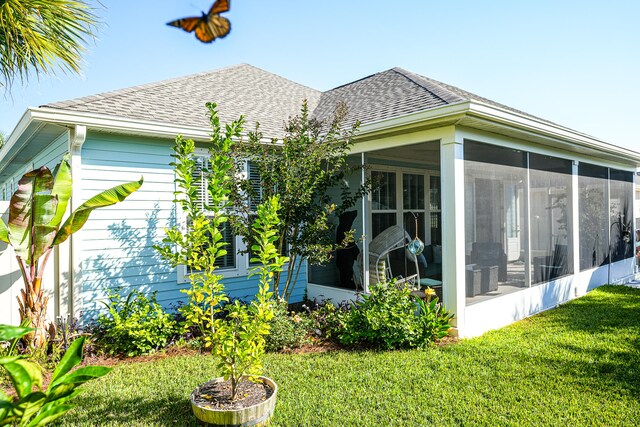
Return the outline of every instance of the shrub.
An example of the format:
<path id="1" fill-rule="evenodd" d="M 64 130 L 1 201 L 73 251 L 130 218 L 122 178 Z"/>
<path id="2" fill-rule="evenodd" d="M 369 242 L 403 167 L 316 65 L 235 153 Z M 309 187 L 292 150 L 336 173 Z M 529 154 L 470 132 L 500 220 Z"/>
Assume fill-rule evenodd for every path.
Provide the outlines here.
<path id="1" fill-rule="evenodd" d="M 397 287 L 392 280 L 388 283 L 380 283 L 372 287 L 370 295 L 363 295 L 362 299 L 353 304 L 352 309 L 339 315 L 342 320 L 342 329 L 338 334 L 340 342 L 347 345 L 361 344 L 386 349 L 422 347 L 437 339 L 442 338 L 450 328 L 449 321 L 452 317 L 441 305 L 437 303 L 437 299 L 427 302 L 417 299 L 411 295 L 411 291 L 405 287 Z"/>
<path id="2" fill-rule="evenodd" d="M 104 303 L 108 310 L 108 314 L 102 314 L 97 318 L 98 332 L 98 343 L 108 354 L 121 354 L 129 356 L 133 356 L 146 353 L 166 346 L 170 338 L 175 334 L 176 324 L 171 315 L 165 312 L 162 307 L 157 301 L 155 292 L 149 297 L 136 290 L 132 290 L 125 299 L 117 291 L 108 293 L 108 303 Z"/>
<path id="3" fill-rule="evenodd" d="M 448 312 L 444 306 L 438 302 L 438 297 L 426 301 L 418 298 L 419 313 L 417 318 L 422 336 L 420 341 L 427 342 L 434 342 L 439 340 L 447 335 L 451 327 L 451 321 L 454 316 Z"/>
<path id="4" fill-rule="evenodd" d="M 267 351 L 279 351 L 288 348 L 298 348 L 305 344 L 310 342 L 308 337 L 312 320 L 307 315 L 288 311 L 288 303 L 282 299 L 278 299 L 274 305 L 274 316 L 270 322 L 270 333 L 266 337 L 266 342 L 265 347 Z"/>
<path id="5" fill-rule="evenodd" d="M 328 340 L 337 339 L 344 330 L 344 322 L 346 317 L 345 313 L 350 310 L 351 307 L 349 303 L 343 301 L 340 305 L 336 306 L 330 301 L 324 301 L 319 303 L 315 301 L 312 304 L 302 306 L 307 311 L 308 323 L 307 327 L 310 335 L 317 339 L 324 340 Z"/>
<path id="6" fill-rule="evenodd" d="M 105 375 L 112 369 L 98 366 L 86 366 L 73 370 L 82 360 L 83 348 L 85 337 L 81 337 L 73 342 L 66 351 L 53 373 L 47 388 L 42 388 L 43 376 L 39 366 L 33 362 L 28 360 L 26 355 L 12 355 L 16 341 L 34 330 L 30 328 L 0 325 L 0 342 L 12 342 L 7 356 L 0 357 L 0 365 L 10 379 L 13 386 L 15 397 L 11 397 L 0 390 L 0 425 L 16 425 L 34 427 L 39 427 L 47 425 L 63 415 L 76 405 L 68 402 L 81 391 L 79 387 L 88 381 Z"/>

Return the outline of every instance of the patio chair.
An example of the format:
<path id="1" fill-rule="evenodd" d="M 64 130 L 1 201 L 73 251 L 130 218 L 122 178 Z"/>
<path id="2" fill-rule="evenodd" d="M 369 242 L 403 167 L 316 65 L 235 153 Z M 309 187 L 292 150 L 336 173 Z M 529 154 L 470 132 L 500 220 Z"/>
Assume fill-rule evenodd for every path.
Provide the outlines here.
<path id="1" fill-rule="evenodd" d="M 416 286 L 420 283 L 418 262 L 417 257 L 406 251 L 405 255 L 408 261 L 414 264 L 416 273 L 405 277 L 393 273 L 389 255 L 394 250 L 405 248 L 412 240 L 408 233 L 400 226 L 394 225 L 384 230 L 369 243 L 369 258 L 368 262 L 369 272 L 369 285 L 396 278 L 396 285 L 406 284 L 412 286 Z M 363 266 L 363 252 L 358 257 L 358 265 Z M 363 267 L 360 271 L 364 272 Z"/>

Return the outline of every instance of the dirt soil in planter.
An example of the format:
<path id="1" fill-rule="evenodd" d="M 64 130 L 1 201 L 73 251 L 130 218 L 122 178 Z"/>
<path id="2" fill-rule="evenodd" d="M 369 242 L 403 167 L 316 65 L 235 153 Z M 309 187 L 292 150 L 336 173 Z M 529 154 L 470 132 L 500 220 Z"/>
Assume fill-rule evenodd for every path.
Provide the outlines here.
<path id="1" fill-rule="evenodd" d="M 273 395 L 274 390 L 266 384 L 261 383 L 256 383 L 246 380 L 241 381 L 238 386 L 237 399 L 234 401 L 231 400 L 231 382 L 228 380 L 221 382 L 210 381 L 199 386 L 197 393 L 194 393 L 194 401 L 198 406 L 210 409 L 230 410 L 231 409 L 241 409 L 258 404 L 266 400 Z"/>

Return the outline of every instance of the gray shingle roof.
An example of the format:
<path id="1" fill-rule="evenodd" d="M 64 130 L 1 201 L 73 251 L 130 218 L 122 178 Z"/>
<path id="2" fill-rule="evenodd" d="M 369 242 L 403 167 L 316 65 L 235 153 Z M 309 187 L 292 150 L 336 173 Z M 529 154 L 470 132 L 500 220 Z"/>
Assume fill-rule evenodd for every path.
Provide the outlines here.
<path id="1" fill-rule="evenodd" d="M 308 100 L 310 110 L 315 118 L 324 119 L 331 117 L 337 103 L 341 101 L 346 103 L 349 111 L 347 125 L 359 120 L 363 124 L 471 100 L 483 102 L 512 112 L 535 117 L 447 84 L 398 68 L 387 70 L 324 92 L 304 86 L 247 64 L 239 65 L 183 77 L 45 105 L 51 108 L 103 114 L 112 116 L 189 126 L 208 127 L 208 116 L 203 104 L 212 100 L 217 103 L 222 123 L 229 122 L 244 114 L 247 120 L 246 129 L 252 130 L 256 122 L 260 122 L 263 133 L 267 136 L 280 137 L 283 133 L 283 124 L 289 117 L 298 114 L 303 98 Z"/>
<path id="2" fill-rule="evenodd" d="M 256 121 L 260 123 L 263 133 L 267 136 L 282 136 L 284 122 L 288 117 L 298 114 L 303 100 L 307 99 L 312 110 L 322 94 L 318 91 L 247 64 L 240 65 L 163 81 L 45 105 L 47 107 L 74 111 L 103 114 L 120 117 L 189 126 L 209 127 L 208 114 L 205 108 L 205 102 L 216 101 L 222 123 L 229 122 L 244 114 L 247 120 L 245 127 L 248 131 L 253 129 Z"/>
<path id="3" fill-rule="evenodd" d="M 534 117 L 523 112 L 455 87 L 405 70 L 401 68 L 393 68 L 324 92 L 313 115 L 321 119 L 329 117 L 338 102 L 345 102 L 349 108 L 348 123 L 359 120 L 362 124 L 400 116 L 466 101 L 478 101 L 516 113 Z"/>

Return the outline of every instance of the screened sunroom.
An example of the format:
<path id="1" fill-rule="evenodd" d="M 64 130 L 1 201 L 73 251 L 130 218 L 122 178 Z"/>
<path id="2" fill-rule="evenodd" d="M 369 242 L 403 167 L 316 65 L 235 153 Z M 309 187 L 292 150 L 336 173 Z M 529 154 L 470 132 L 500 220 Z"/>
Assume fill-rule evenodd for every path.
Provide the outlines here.
<path id="1" fill-rule="evenodd" d="M 365 292 L 378 278 L 375 264 L 364 260 L 376 259 L 378 236 L 395 227 L 402 236 L 384 259 L 391 274 L 387 275 L 417 286 L 434 288 L 447 306 L 456 313 L 458 330 L 463 336 L 472 336 L 556 306 L 603 284 L 622 282 L 633 278 L 637 270 L 634 254 L 635 241 L 634 192 L 635 160 L 625 163 L 605 151 L 577 149 L 565 141 L 554 144 L 534 144 L 531 139 L 495 134 L 463 126 L 431 130 L 429 134 L 441 134 L 441 138 L 417 143 L 408 138 L 405 145 L 397 135 L 387 142 L 363 143 L 351 160 L 364 165 L 363 171 L 349 179 L 353 187 L 369 177 L 375 182 L 372 191 L 355 206 L 351 226 L 355 231 L 357 255 L 353 261 L 352 281 L 341 280 L 339 256 L 326 267 L 309 266 L 307 295 L 311 298 L 328 298 L 334 301 L 353 299 L 358 292 Z M 418 258 L 410 253 L 410 244 L 416 238 L 424 243 L 424 250 Z"/>

